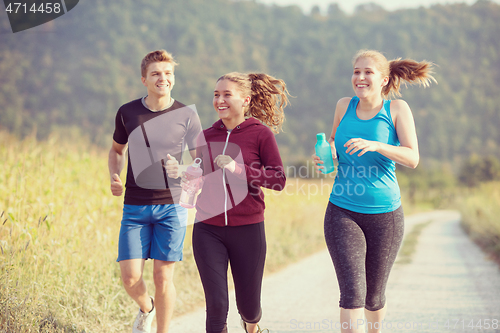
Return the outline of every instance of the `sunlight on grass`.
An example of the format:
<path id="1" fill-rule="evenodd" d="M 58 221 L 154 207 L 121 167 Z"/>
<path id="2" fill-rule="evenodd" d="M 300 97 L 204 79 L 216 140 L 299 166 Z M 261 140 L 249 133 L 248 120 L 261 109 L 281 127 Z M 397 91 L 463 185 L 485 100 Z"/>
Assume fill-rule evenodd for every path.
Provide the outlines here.
<path id="1" fill-rule="evenodd" d="M 499 220 L 500 212 L 500 182 L 492 182 L 483 184 L 476 188 L 468 189 L 464 194 L 457 198 L 455 206 L 461 213 L 462 217 L 462 225 L 471 238 L 486 252 L 500 264 L 500 224 Z"/>
<path id="2" fill-rule="evenodd" d="M 128 332 L 138 309 L 123 289 L 116 257 L 123 199 L 110 195 L 107 167 L 107 150 L 94 147 L 83 139 L 52 137 L 41 143 L 30 137 L 21 142 L 4 132 L 0 132 L 0 240 L 0 332 Z M 278 192 L 264 189 L 266 200 L 265 220 L 267 240 L 266 274 L 270 274 L 325 247 L 323 232 L 323 220 L 334 177 L 322 177 L 310 179 L 289 178 L 285 190 Z M 500 253 L 500 226 L 496 219 L 500 214 L 500 183 L 493 183 L 474 189 L 429 190 L 424 193 L 415 193 L 413 202 L 408 202 L 404 186 L 402 188 L 405 214 L 454 205 L 462 212 L 466 228 L 476 240 L 493 253 Z M 204 303 L 203 292 L 192 253 L 191 240 L 192 224 L 187 232 L 184 250 L 184 261 L 176 265 L 175 282 L 178 297 L 174 317 L 185 313 Z M 154 292 L 151 261 L 147 261 L 144 274 L 150 293 Z M 194 219 L 195 210 L 190 210 L 190 221 Z M 76 149 L 75 140 L 83 150 Z"/>
<path id="3" fill-rule="evenodd" d="M 3 308 L 1 313 L 7 313 L 16 306 L 36 307 L 32 319 L 19 324 L 25 326 L 13 327 L 13 331 L 38 331 L 38 326 L 52 314 L 60 323 L 45 326 L 60 327 L 67 323 L 66 330 L 73 325 L 84 328 L 99 326 L 111 332 L 116 324 L 101 319 L 117 313 L 120 321 L 124 321 L 124 314 L 128 312 L 126 299 L 122 295 L 118 266 L 114 263 L 115 258 L 116 238 L 119 224 L 121 200 L 111 197 L 107 192 L 108 182 L 105 153 L 88 147 L 85 151 L 79 151 L 55 137 L 41 144 L 30 138 L 20 143 L 2 132 L 1 137 L 0 157 L 2 161 L 0 173 L 0 210 L 3 214 L 0 229 L 0 244 L 2 253 L 0 261 Z M 2 322 L 12 320 L 13 311 L 10 318 L 2 318 Z M 81 147 L 90 146 L 83 142 L 79 142 Z"/>
<path id="4" fill-rule="evenodd" d="M 419 223 L 413 226 L 410 232 L 405 236 L 402 244 L 398 254 L 398 258 L 395 264 L 410 264 L 412 261 L 412 257 L 416 250 L 418 244 L 419 238 L 422 232 L 432 221 L 425 222 Z"/>
<path id="5" fill-rule="evenodd" d="M 272 272 L 287 264 L 326 247 L 323 229 L 323 222 L 333 179 L 324 179 L 304 180 L 291 178 L 287 180 L 287 187 L 279 193 L 266 190 L 266 213 L 265 217 L 268 253 L 266 261 L 266 272 Z"/>
<path id="6" fill-rule="evenodd" d="M 0 330 L 19 332 L 38 332 L 41 326 L 44 332 L 126 332 L 132 323 L 137 309 L 122 287 L 116 256 L 123 198 L 114 197 L 110 194 L 107 167 L 107 150 L 92 147 L 88 142 L 82 141 L 77 145 L 85 150 L 74 149 L 73 140 L 65 141 L 55 135 L 45 142 L 37 142 L 32 137 L 20 142 L 4 132 L 0 132 L 0 258 Z M 266 227 L 268 247 L 266 274 L 284 266 L 324 247 L 323 230 L 322 225 L 332 179 L 299 180 L 291 179 L 283 192 L 266 191 Z M 192 254 L 191 241 L 192 226 L 188 226 L 183 261 L 176 266 L 175 281 L 178 294 L 175 316 L 179 315 L 203 304 L 203 292 Z M 149 260 L 145 268 L 145 277 L 149 290 L 153 293 L 152 264 Z"/>

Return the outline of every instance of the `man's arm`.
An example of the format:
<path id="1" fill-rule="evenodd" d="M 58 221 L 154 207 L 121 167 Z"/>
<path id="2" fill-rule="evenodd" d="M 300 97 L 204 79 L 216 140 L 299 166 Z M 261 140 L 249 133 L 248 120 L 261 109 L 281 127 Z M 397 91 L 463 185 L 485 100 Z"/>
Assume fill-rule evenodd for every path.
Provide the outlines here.
<path id="1" fill-rule="evenodd" d="M 196 149 L 193 149 L 189 151 L 189 152 L 191 156 L 193 161 L 196 159 Z"/>
<path id="2" fill-rule="evenodd" d="M 196 157 L 196 150 L 194 149 L 189 151 L 190 155 L 191 156 L 193 161 L 191 163 L 187 164 L 180 165 L 176 158 L 172 156 L 169 153 L 167 156 L 167 160 L 165 164 L 165 168 L 167 172 L 168 177 L 176 179 L 182 176 L 182 174 L 186 171 L 189 166 L 193 164 L 194 160 Z"/>
<path id="3" fill-rule="evenodd" d="M 110 178 L 111 186 L 111 191 L 114 196 L 121 196 L 123 193 L 123 186 L 122 182 L 120 178 L 120 174 L 124 167 L 126 159 L 127 144 L 120 144 L 113 140 L 112 146 L 109 152 L 108 162 L 108 166 Z"/>

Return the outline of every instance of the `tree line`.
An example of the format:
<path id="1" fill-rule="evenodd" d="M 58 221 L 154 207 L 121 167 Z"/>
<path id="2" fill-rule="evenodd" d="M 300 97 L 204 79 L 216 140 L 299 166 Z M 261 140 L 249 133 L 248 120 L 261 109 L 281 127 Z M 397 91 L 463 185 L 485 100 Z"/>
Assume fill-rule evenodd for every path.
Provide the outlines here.
<path id="1" fill-rule="evenodd" d="M 251 1 L 211 0 L 181 0 L 140 2 L 131 0 L 112 1 L 86 0 L 62 17 L 36 28 L 12 34 L 6 14 L 0 18 L 0 126 L 22 137 L 36 130 L 38 136 L 45 137 L 53 131 L 64 131 L 73 128 L 103 145 L 109 145 L 117 108 L 126 101 L 143 96 L 145 90 L 140 81 L 139 62 L 147 52 L 162 48 L 173 53 L 179 63 L 173 97 L 186 104 L 195 104 L 205 128 L 217 118 L 211 104 L 214 82 L 220 76 L 230 71 L 265 72 L 285 80 L 292 95 L 284 130 L 277 138 L 284 160 L 289 163 L 299 163 L 309 158 L 313 150 L 316 132 L 330 132 L 336 101 L 342 97 L 354 95 L 350 81 L 352 70 L 351 58 L 357 50 L 367 48 L 383 51 L 389 59 L 400 57 L 431 61 L 436 64 L 435 77 L 439 83 L 426 89 L 409 87 L 401 92 L 414 113 L 418 134 L 423 165 L 443 164 L 461 165 L 472 156 L 500 156 L 500 99 L 497 82 L 500 72 L 500 5 L 487 0 L 480 0 L 473 4 L 436 5 L 432 7 L 391 11 L 372 4 L 358 6 L 354 14 L 348 15 L 333 3 L 325 15 L 316 9 L 304 14 L 297 6 L 270 6 Z"/>

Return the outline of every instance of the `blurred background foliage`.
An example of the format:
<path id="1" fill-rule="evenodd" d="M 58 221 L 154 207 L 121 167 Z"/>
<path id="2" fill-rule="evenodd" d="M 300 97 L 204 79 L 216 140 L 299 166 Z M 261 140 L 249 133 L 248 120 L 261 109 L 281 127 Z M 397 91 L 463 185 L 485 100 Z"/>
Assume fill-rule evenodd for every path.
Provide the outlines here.
<path id="1" fill-rule="evenodd" d="M 335 104 L 341 97 L 353 95 L 350 80 L 352 69 L 351 58 L 358 49 L 371 48 L 383 51 L 389 59 L 400 57 L 431 61 L 436 64 L 435 76 L 439 83 L 427 89 L 411 87 L 402 91 L 414 114 L 420 144 L 421 162 L 416 170 L 399 167 L 397 171 L 406 214 L 432 209 L 456 209 L 460 211 L 464 228 L 479 245 L 500 262 L 500 209 L 500 96 L 497 83 L 500 71 L 500 5 L 486 0 L 480 0 L 473 4 L 440 5 L 388 12 L 374 3 L 358 6 L 354 14 L 348 15 L 333 3 L 325 14 L 316 8 L 305 14 L 296 6 L 283 7 L 262 5 L 254 1 L 211 0 L 121 1 L 86 0 L 58 19 L 36 28 L 13 34 L 5 12 L 0 12 L 0 217 L 0 332 L 121 332 L 128 329 L 136 309 L 122 288 L 115 256 L 122 199 L 110 197 L 106 165 L 116 111 L 122 104 L 146 94 L 140 79 L 140 61 L 147 52 L 163 48 L 173 53 L 179 63 L 173 97 L 186 104 L 196 104 L 204 129 L 217 119 L 211 105 L 215 79 L 228 72 L 265 72 L 285 80 L 293 97 L 284 130 L 277 138 L 289 178 L 290 196 L 266 196 L 269 244 L 267 271 L 274 271 L 324 246 L 321 223 L 333 177 L 315 175 L 310 160 L 317 132 L 331 132 Z M 187 312 L 203 302 L 198 277 L 187 240 L 186 262 L 178 266 L 179 294 L 176 315 Z M 152 276 L 145 277 L 152 286 Z"/>
<path id="2" fill-rule="evenodd" d="M 353 15 L 347 15 L 334 2 L 324 14 L 317 8 L 305 14 L 296 6 L 285 7 L 264 5 L 253 1 L 203 0 L 174 0 L 166 2 L 153 2 L 86 0 L 62 17 L 36 28 L 12 34 L 6 14 L 0 14 L 0 126 L 21 138 L 34 132 L 40 140 L 55 131 L 72 136 L 78 133 L 103 146 L 110 145 L 116 111 L 120 105 L 146 94 L 140 80 L 139 62 L 148 51 L 163 48 L 173 53 L 180 64 L 176 71 L 176 84 L 172 96 L 186 104 L 195 104 L 205 128 L 217 118 L 210 104 L 214 83 L 220 75 L 232 71 L 263 71 L 285 80 L 294 99 L 287 111 L 285 132 L 276 136 L 286 165 L 304 165 L 311 155 L 316 132 L 331 132 L 335 104 L 339 98 L 353 95 L 351 84 L 351 58 L 358 49 L 371 48 L 383 51 L 389 59 L 404 57 L 436 63 L 435 76 L 439 83 L 427 89 L 412 87 L 403 90 L 403 97 L 409 104 L 415 116 L 421 151 L 421 168 L 435 171 L 444 168 L 470 186 L 485 177 L 498 178 L 499 163 L 495 156 L 500 156 L 500 96 L 496 79 L 500 76 L 500 5 L 487 0 L 480 0 L 474 4 L 439 5 L 389 12 L 375 4 L 359 5 Z M 477 164 L 489 164 L 478 169 Z"/>

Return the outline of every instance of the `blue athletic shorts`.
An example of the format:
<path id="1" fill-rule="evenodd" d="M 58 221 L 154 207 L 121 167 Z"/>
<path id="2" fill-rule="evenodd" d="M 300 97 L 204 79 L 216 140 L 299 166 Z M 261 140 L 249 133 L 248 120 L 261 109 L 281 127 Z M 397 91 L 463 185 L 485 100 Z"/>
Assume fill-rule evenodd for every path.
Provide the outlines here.
<path id="1" fill-rule="evenodd" d="M 163 205 L 124 205 L 119 240 L 117 261 L 132 259 L 153 259 L 165 261 L 181 261 L 183 257 L 183 245 L 186 231 L 187 219 L 187 209 L 177 204 L 167 204 Z"/>

